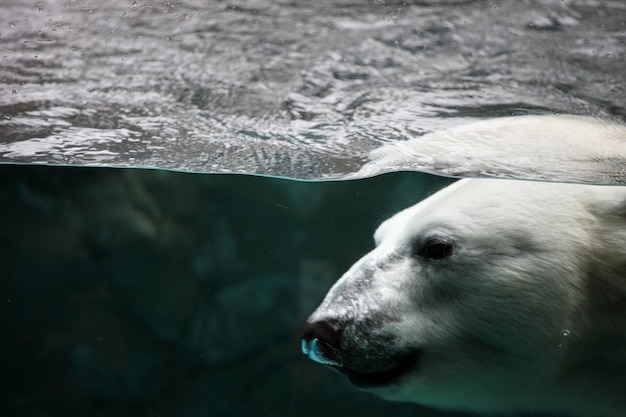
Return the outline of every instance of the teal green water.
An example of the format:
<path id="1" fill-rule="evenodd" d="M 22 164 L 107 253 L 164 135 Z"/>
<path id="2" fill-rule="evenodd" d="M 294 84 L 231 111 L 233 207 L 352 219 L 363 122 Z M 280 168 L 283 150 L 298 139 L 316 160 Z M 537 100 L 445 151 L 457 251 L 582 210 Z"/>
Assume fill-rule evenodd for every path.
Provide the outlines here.
<path id="1" fill-rule="evenodd" d="M 447 185 L 454 180 L 410 171 L 351 181 L 308 182 L 237 174 L 194 174 L 156 170 L 10 165 L 0 165 L 0 263 L 1 267 L 0 296 L 2 330 L 0 416 L 19 416 L 324 416 L 437 415 L 432 411 L 415 406 L 388 403 L 352 388 L 343 378 L 309 361 L 300 353 L 300 332 L 304 321 L 334 281 L 357 259 L 373 246 L 372 232 L 384 218 Z"/>

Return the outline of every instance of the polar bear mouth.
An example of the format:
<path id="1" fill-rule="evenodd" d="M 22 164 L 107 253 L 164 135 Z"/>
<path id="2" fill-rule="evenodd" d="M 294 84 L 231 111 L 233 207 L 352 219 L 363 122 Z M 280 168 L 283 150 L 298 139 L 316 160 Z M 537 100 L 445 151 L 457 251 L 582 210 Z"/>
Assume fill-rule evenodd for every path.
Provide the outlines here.
<path id="1" fill-rule="evenodd" d="M 364 389 L 382 387 L 396 383 L 405 375 L 417 367 L 421 353 L 420 351 L 415 351 L 400 357 L 394 361 L 395 365 L 386 370 L 367 373 L 354 373 L 346 372 L 346 374 L 351 383 L 356 387 Z"/>

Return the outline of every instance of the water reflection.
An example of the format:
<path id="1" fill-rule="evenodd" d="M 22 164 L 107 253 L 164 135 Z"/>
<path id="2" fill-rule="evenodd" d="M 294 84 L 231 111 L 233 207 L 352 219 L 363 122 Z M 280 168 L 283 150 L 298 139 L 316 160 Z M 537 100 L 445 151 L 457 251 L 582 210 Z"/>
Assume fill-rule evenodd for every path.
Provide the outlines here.
<path id="1" fill-rule="evenodd" d="M 4 26 L 0 40 L 3 62 L 0 72 L 5 94 L 0 95 L 0 160 L 5 161 L 150 166 L 197 171 L 244 171 L 304 178 L 338 177 L 356 172 L 368 159 L 368 151 L 390 142 L 402 141 L 476 120 L 505 115 L 536 113 L 572 113 L 624 120 L 626 78 L 623 70 L 625 5 L 620 2 L 598 2 L 587 0 L 510 2 L 503 4 L 484 2 L 356 2 L 347 0 L 300 3 L 261 0 L 244 6 L 221 1 L 116 3 L 87 0 L 75 3 L 41 2 L 12 2 L 3 6 Z"/>

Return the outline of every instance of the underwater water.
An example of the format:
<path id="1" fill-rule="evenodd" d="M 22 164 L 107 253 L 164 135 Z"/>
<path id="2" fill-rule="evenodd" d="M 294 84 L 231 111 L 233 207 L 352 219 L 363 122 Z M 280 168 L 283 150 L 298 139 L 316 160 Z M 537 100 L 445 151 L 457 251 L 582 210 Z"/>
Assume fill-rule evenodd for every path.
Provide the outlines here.
<path id="1" fill-rule="evenodd" d="M 246 175 L 190 174 L 154 170 L 0 165 L 0 244 L 2 325 L 0 414 L 7 416 L 312 416 L 327 416 L 438 415 L 416 406 L 388 403 L 355 390 L 344 378 L 309 361 L 299 350 L 303 323 L 335 280 L 356 260 L 373 246 L 373 231 L 382 220 L 450 183 L 450 179 L 417 173 L 395 173 L 360 181 L 306 182 Z"/>

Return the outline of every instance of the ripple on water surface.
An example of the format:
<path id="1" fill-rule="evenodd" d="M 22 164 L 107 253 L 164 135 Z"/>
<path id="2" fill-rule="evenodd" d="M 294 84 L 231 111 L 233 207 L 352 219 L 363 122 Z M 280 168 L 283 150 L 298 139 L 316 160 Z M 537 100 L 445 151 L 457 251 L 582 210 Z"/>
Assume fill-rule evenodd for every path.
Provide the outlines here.
<path id="1" fill-rule="evenodd" d="M 33 162 L 146 166 L 210 172 L 236 171 L 312 179 L 345 176 L 357 172 L 369 159 L 369 151 L 386 144 L 400 142 L 476 120 L 529 113 L 572 113 L 622 121 L 626 118 L 623 61 L 626 5 L 621 2 L 570 1 L 549 3 L 532 0 L 494 4 L 486 2 L 381 2 L 325 1 L 305 3 L 257 1 L 241 7 L 219 2 L 180 3 L 158 2 L 118 3 L 89 0 L 76 4 L 14 2 L 3 7 L 7 24 L 0 38 L 3 62 L 0 72 L 5 94 L 0 95 L 0 160 L 4 162 Z"/>

